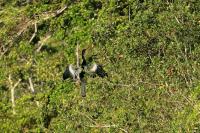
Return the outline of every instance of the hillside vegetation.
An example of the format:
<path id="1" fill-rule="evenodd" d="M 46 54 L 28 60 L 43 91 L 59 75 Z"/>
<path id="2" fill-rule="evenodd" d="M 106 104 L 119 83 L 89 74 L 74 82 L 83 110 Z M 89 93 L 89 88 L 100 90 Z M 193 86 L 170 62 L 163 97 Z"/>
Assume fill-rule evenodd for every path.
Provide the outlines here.
<path id="1" fill-rule="evenodd" d="M 110 1 L 90 0 L 0 0 L 0 132 L 7 132 L 85 132 L 154 132 L 200 132 L 200 84 L 199 86 L 200 75 L 200 1 L 196 0 L 164 0 L 166 1 L 157 0 L 153 1 L 149 0 L 112 0 Z M 96 62 L 103 65 L 108 74 L 107 78 L 92 77 L 87 77 L 87 97 L 81 97 L 80 92 L 80 86 L 69 80 L 63 81 L 62 76 L 65 69 L 68 64 L 76 64 L 76 56 L 75 52 L 77 44 L 79 45 L 79 54 L 83 48 L 87 48 L 86 57 L 88 58 L 93 55 L 97 55 L 95 61 Z"/>

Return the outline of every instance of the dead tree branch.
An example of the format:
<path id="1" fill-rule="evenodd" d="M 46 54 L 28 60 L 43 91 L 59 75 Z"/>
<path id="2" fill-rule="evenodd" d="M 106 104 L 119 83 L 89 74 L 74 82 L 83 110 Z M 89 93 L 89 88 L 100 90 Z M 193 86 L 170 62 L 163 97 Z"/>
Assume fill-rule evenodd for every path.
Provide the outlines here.
<path id="1" fill-rule="evenodd" d="M 37 21 L 38 22 L 39 22 L 50 19 L 51 18 L 56 17 L 63 13 L 67 8 L 67 5 L 64 6 L 64 7 L 52 13 L 47 13 L 46 15 L 46 13 L 38 16 L 39 18 L 43 18 Z"/>
<path id="2" fill-rule="evenodd" d="M 56 11 L 56 16 L 57 16 L 64 12 L 64 10 L 68 9 L 67 8 L 67 5 L 64 6 L 64 7 Z"/>
<path id="3" fill-rule="evenodd" d="M 51 36 L 52 35 L 47 35 L 45 38 L 38 42 L 39 46 L 36 51 L 36 52 L 40 52 L 40 51 L 42 47 L 45 43 Z"/>
<path id="4" fill-rule="evenodd" d="M 100 128 L 104 128 L 117 127 L 116 125 L 89 125 L 91 126 L 86 126 L 89 127 Z"/>
<path id="5" fill-rule="evenodd" d="M 8 48 L 5 48 L 3 44 L 0 43 L 1 46 L 0 51 L 1 52 L 0 59 L 8 50 Z"/>
<path id="6" fill-rule="evenodd" d="M 29 87 L 32 93 L 36 92 L 35 91 L 33 85 L 32 80 L 29 76 L 29 83 L 30 87 Z"/>
<path id="7" fill-rule="evenodd" d="M 35 24 L 35 30 L 30 40 L 29 41 L 30 44 L 35 37 L 37 33 L 37 22 L 35 22 L 34 26 Z"/>
<path id="8" fill-rule="evenodd" d="M 77 60 L 76 64 L 77 62 L 77 68 L 79 68 L 79 46 L 77 42 L 76 52 L 76 56 Z"/>
<path id="9" fill-rule="evenodd" d="M 24 24 L 21 28 L 20 26 L 20 30 L 18 30 L 18 32 L 14 35 L 10 37 L 12 38 L 8 40 L 6 44 L 7 45 L 8 45 L 7 49 L 8 49 L 12 47 L 16 40 L 17 40 L 27 31 L 28 31 L 29 28 L 35 26 L 35 31 L 33 35 L 31 37 L 29 41 L 30 42 L 35 38 L 37 31 L 37 25 L 38 25 L 45 21 L 46 20 L 56 17 L 57 17 L 63 13 L 67 8 L 67 5 L 66 5 L 60 9 L 56 11 L 53 11 L 53 14 L 52 12 L 47 14 L 48 13 L 43 13 L 37 16 L 40 19 L 35 20 L 37 19 L 31 20 L 27 20 L 26 19 L 25 24 L 23 20 L 22 24 L 23 22 Z M 4 54 L 5 53 L 3 53 L 0 57 L 1 59 Z M 6 50 L 6 51 L 7 52 L 9 50 Z"/>
<path id="10" fill-rule="evenodd" d="M 126 133 L 128 133 L 128 131 L 122 128 L 119 128 L 118 125 L 112 124 L 114 125 L 91 125 L 86 127 L 97 128 L 116 128 Z"/>
<path id="11" fill-rule="evenodd" d="M 77 75 L 77 83 L 80 83 L 80 74 L 81 70 L 79 64 L 79 44 L 77 43 L 76 51 L 76 55 L 77 61 L 76 59 L 77 62 L 76 63 L 78 72 L 76 73 Z"/>
<path id="12" fill-rule="evenodd" d="M 13 114 L 16 114 L 15 107 L 15 96 L 14 98 L 15 93 L 15 89 L 21 81 L 21 79 L 18 80 L 18 83 L 17 81 L 13 87 L 13 85 L 12 78 L 11 80 L 11 75 L 9 75 L 9 79 L 11 92 L 11 100 L 12 104 Z"/>

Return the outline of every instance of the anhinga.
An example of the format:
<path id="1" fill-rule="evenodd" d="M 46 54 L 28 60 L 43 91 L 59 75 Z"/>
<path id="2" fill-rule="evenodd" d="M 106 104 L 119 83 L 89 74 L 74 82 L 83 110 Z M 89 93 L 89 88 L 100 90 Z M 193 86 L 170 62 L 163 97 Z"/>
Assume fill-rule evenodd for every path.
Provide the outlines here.
<path id="1" fill-rule="evenodd" d="M 81 83 L 81 94 L 84 98 L 86 95 L 86 86 L 85 73 L 87 73 L 88 72 L 94 74 L 92 75 L 97 75 L 102 78 L 105 78 L 103 77 L 108 76 L 104 69 L 103 69 L 102 65 L 98 65 L 95 63 L 91 65 L 90 66 L 92 59 L 93 61 L 92 56 L 88 63 L 87 60 L 86 62 L 85 55 L 86 49 L 83 49 L 82 52 L 82 60 L 81 67 L 82 69 L 79 68 L 75 69 L 73 67 L 71 63 L 68 67 L 67 65 L 65 72 L 63 74 L 63 80 L 70 78 L 71 78 L 75 81 L 80 81 Z"/>

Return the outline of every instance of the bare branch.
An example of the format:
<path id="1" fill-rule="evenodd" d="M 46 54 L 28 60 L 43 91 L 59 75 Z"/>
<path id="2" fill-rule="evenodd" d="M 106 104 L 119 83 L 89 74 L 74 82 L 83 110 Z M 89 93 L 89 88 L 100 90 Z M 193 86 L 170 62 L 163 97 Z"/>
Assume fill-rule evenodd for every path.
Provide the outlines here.
<path id="1" fill-rule="evenodd" d="M 9 75 L 9 79 L 11 92 L 11 99 L 13 111 L 13 114 L 16 114 L 15 107 L 15 99 L 14 95 L 15 93 L 15 89 L 18 85 L 20 83 L 21 79 L 19 79 L 17 83 L 16 82 L 14 86 L 13 87 L 13 83 L 11 79 L 11 75 Z"/>
<path id="2" fill-rule="evenodd" d="M 122 128 L 119 128 L 118 125 L 112 124 L 114 125 L 104 125 L 99 124 L 95 125 L 90 125 L 86 127 L 97 128 L 112 128 L 110 127 L 115 128 L 116 128 L 126 133 L 128 133 L 128 131 Z"/>
<path id="3" fill-rule="evenodd" d="M 47 14 L 43 14 L 40 16 L 39 17 L 43 18 L 37 22 L 42 21 L 55 17 L 56 17 L 63 13 L 67 8 L 66 4 L 64 7 L 52 13 L 52 12 Z"/>
<path id="4" fill-rule="evenodd" d="M 44 44 L 51 36 L 52 35 L 47 35 L 45 38 L 38 42 L 40 43 L 37 44 L 40 44 L 36 51 L 37 52 L 39 52 Z"/>
<path id="5" fill-rule="evenodd" d="M 66 4 L 64 7 L 59 10 L 56 11 L 56 16 L 61 15 L 59 14 L 63 13 L 63 11 L 67 9 L 67 8 Z"/>
<path id="6" fill-rule="evenodd" d="M 41 19 L 35 20 L 36 19 L 32 20 L 28 20 L 24 21 L 27 22 L 22 26 L 20 28 L 16 34 L 12 36 L 11 35 L 11 39 L 7 41 L 7 43 L 9 46 L 9 48 L 12 47 L 15 41 L 15 40 L 19 40 L 17 39 L 24 34 L 29 28 L 29 27 L 33 27 L 31 26 L 35 25 L 35 31 L 30 40 L 28 41 L 31 42 L 33 40 L 36 35 L 37 31 L 37 24 L 39 24 L 44 21 L 58 16 L 64 12 L 67 8 L 66 4 L 64 7 L 56 11 L 47 14 L 45 13 L 40 14 L 40 15 L 37 17 Z M 1 59 L 4 54 L 5 53 L 3 53 L 0 57 Z"/>
<path id="7" fill-rule="evenodd" d="M 39 107 L 40 106 L 39 101 L 36 101 L 36 105 Z"/>
<path id="8" fill-rule="evenodd" d="M 79 68 L 79 46 L 77 42 L 76 52 L 77 62 L 76 61 L 77 65 L 77 68 Z"/>
<path id="9" fill-rule="evenodd" d="M 180 22 L 176 16 L 175 17 L 176 21 L 180 24 Z"/>
<path id="10" fill-rule="evenodd" d="M 37 33 L 37 22 L 35 22 L 34 26 L 35 24 L 35 30 L 30 40 L 29 41 L 30 44 L 35 37 Z"/>
<path id="11" fill-rule="evenodd" d="M 33 94 L 35 91 L 33 85 L 32 80 L 29 76 L 29 79 L 30 89 Z"/>
<path id="12" fill-rule="evenodd" d="M 81 112 L 79 112 L 79 113 L 89 119 L 94 125 L 85 125 L 86 127 L 97 128 L 116 128 L 126 133 L 128 133 L 128 131 L 124 130 L 126 129 L 121 128 L 117 125 L 113 124 L 114 125 L 99 124 L 91 118 L 85 114 Z"/>
<path id="13" fill-rule="evenodd" d="M 130 3 L 129 1 L 129 6 L 128 13 L 129 23 L 131 20 L 131 14 L 130 9 L 131 11 L 130 7 Z"/>
<path id="14" fill-rule="evenodd" d="M 76 65 L 77 63 L 77 74 L 76 72 L 77 76 L 77 81 L 76 81 L 79 85 L 80 81 L 80 74 L 81 70 L 79 64 L 79 44 L 77 42 L 76 52 L 76 56 L 77 60 Z"/>
<path id="15" fill-rule="evenodd" d="M 11 79 L 11 75 L 9 73 L 9 80 L 10 86 L 13 86 L 13 83 Z"/>
<path id="16" fill-rule="evenodd" d="M 79 113 L 83 116 L 84 116 L 90 121 L 94 124 L 97 125 L 99 125 L 97 122 L 84 113 L 80 112 Z"/>
<path id="17" fill-rule="evenodd" d="M 120 130 L 126 133 L 128 133 L 128 131 L 122 128 L 119 128 Z"/>
<path id="18" fill-rule="evenodd" d="M 89 127 L 100 128 L 104 128 L 117 127 L 116 125 L 89 125 L 91 126 L 86 126 Z"/>

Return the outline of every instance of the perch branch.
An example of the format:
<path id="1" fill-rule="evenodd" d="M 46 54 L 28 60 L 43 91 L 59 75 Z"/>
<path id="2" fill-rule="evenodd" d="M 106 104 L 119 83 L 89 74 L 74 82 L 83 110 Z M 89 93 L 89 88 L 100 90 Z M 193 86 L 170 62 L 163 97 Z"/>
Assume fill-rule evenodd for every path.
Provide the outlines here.
<path id="1" fill-rule="evenodd" d="M 79 68 L 79 46 L 77 42 L 76 52 L 76 56 L 77 60 L 76 64 L 77 62 L 77 68 Z"/>
<path id="2" fill-rule="evenodd" d="M 21 79 L 19 79 L 17 83 L 16 82 L 14 86 L 13 87 L 13 83 L 11 79 L 11 75 L 9 75 L 9 79 L 11 90 L 11 99 L 13 111 L 13 114 L 16 114 L 15 107 L 15 99 L 14 95 L 15 93 L 15 89 L 18 85 L 20 83 Z"/>
<path id="3" fill-rule="evenodd" d="M 78 72 L 77 75 L 77 83 L 80 83 L 80 74 L 79 76 L 80 71 L 78 70 L 80 70 L 79 63 L 79 44 L 77 43 L 76 51 L 76 55 L 77 61 L 76 63 Z"/>

